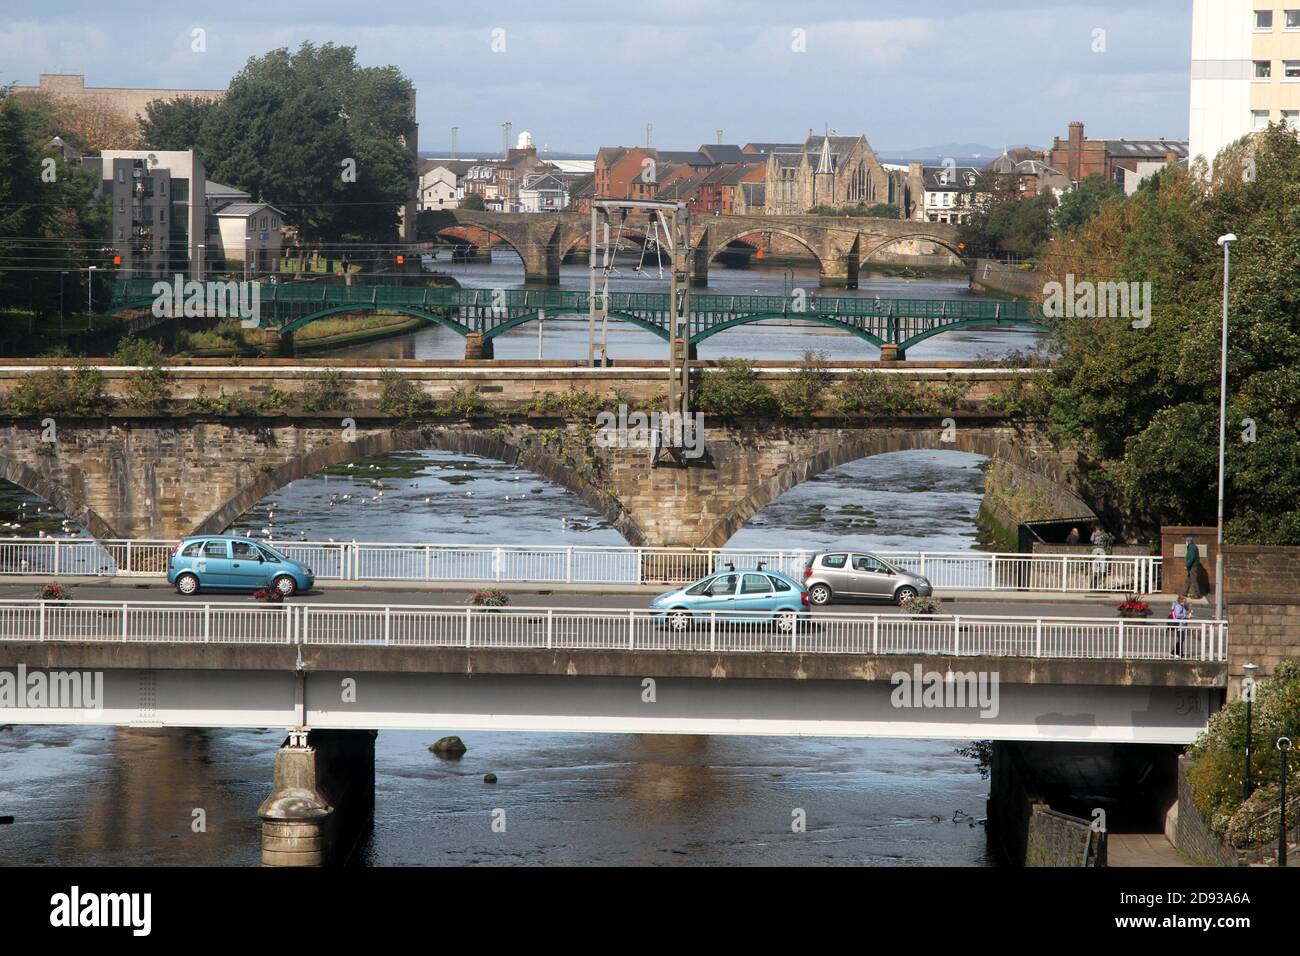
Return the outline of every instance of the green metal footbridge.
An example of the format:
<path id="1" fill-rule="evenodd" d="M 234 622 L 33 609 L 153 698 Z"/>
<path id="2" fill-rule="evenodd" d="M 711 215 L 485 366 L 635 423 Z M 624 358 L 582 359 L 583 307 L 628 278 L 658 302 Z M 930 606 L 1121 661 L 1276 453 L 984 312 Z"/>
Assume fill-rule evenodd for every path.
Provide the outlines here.
<path id="1" fill-rule="evenodd" d="M 1016 327 L 1045 331 L 1049 329 L 1037 303 L 980 299 L 897 299 L 865 297 L 833 297 L 797 294 L 785 296 L 690 294 L 690 341 L 692 346 L 726 329 L 765 320 L 795 320 L 841 328 L 878 346 L 895 345 L 900 359 L 908 348 L 938 334 L 952 330 L 985 327 Z M 260 283 L 260 325 L 287 335 L 315 320 L 334 315 L 365 310 L 399 312 L 439 324 L 464 335 L 479 333 L 486 342 L 513 328 L 541 317 L 588 314 L 588 291 L 505 289 L 430 288 L 389 285 L 302 283 Z M 669 293 L 609 293 L 608 314 L 669 340 Z M 129 280 L 116 283 L 109 314 L 150 307 L 155 300 L 153 280 Z"/>

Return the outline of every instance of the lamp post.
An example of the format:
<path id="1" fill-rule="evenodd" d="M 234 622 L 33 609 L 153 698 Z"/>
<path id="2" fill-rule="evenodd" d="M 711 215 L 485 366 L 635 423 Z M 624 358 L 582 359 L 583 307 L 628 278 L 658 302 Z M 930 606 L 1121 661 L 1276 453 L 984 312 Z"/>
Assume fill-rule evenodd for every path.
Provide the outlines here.
<path id="1" fill-rule="evenodd" d="M 1279 835 L 1278 867 L 1287 867 L 1287 828 L 1286 821 L 1287 799 L 1288 756 L 1292 745 L 1290 738 L 1282 737 L 1277 740 L 1276 745 L 1280 753 L 1281 774 L 1280 778 Z"/>
<path id="2" fill-rule="evenodd" d="M 1217 242 L 1224 250 L 1224 270 L 1221 339 L 1221 360 L 1219 428 L 1218 485 L 1215 574 L 1215 621 L 1223 621 L 1223 560 L 1222 556 L 1224 516 L 1226 425 L 1227 357 L 1229 300 L 1230 249 L 1237 240 L 1235 234 L 1229 233 L 1218 238 Z"/>
<path id="3" fill-rule="evenodd" d="M 99 267 L 91 265 L 87 267 L 88 278 L 87 289 L 88 304 L 87 311 L 88 329 L 93 331 L 93 306 L 92 302 L 93 284 L 93 277 L 91 274 Z"/>
<path id="4" fill-rule="evenodd" d="M 1243 799 L 1248 799 L 1253 792 L 1252 754 L 1253 706 L 1256 689 L 1255 674 L 1259 665 L 1252 663 L 1248 663 L 1243 666 L 1246 674 L 1242 684 L 1242 693 L 1246 703 L 1246 722 L 1245 765 L 1243 781 Z"/>
<path id="5" fill-rule="evenodd" d="M 198 254 L 198 279 L 201 283 L 204 279 L 204 267 L 203 260 L 205 252 L 205 244 L 201 243 L 196 246 Z"/>

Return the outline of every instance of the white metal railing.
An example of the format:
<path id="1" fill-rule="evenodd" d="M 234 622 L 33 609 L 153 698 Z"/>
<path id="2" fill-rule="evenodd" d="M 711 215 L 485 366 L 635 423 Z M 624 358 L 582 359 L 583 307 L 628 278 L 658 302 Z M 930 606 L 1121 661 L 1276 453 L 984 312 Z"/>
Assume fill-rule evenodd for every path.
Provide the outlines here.
<path id="1" fill-rule="evenodd" d="M 894 654 L 1093 659 L 1225 661 L 1227 657 L 1227 631 L 1225 622 L 1193 621 L 1181 628 L 1169 621 L 1057 617 L 977 616 L 913 616 L 900 613 L 762 612 L 743 611 L 682 613 L 641 609 L 485 608 L 463 606 L 145 602 L 0 600 L 0 641 L 167 643 L 307 644 L 311 645 L 624 650 L 628 651 L 789 652 L 816 654 Z"/>
<path id="2" fill-rule="evenodd" d="M 744 549 L 636 548 L 624 546 L 555 546 L 357 542 L 272 542 L 267 542 L 292 559 L 310 567 L 321 580 L 610 584 L 679 584 L 691 582 L 733 563 L 740 569 L 764 562 L 766 567 L 799 579 L 814 549 Z M 936 588 L 1005 591 L 1156 593 L 1160 591 L 1160 556 L 1058 555 L 964 552 L 875 551 L 881 557 L 928 578 Z M 0 539 L 0 574 L 65 575 L 163 575 L 175 542 L 50 538 Z"/>

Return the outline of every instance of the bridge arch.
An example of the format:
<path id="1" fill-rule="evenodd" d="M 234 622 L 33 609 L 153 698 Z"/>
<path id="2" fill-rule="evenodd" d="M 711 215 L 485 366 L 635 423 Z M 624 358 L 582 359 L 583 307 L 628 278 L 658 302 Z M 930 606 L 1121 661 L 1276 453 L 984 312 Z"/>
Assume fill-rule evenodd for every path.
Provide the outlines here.
<path id="1" fill-rule="evenodd" d="M 863 234 L 864 240 L 875 239 L 880 240 L 862 253 L 861 263 L 865 264 L 871 260 L 879 253 L 890 246 L 901 242 L 912 241 L 920 241 L 927 242 L 945 249 L 958 259 L 964 261 L 966 257 L 964 251 L 959 248 L 956 240 L 931 233 L 919 231 L 912 233 L 908 233 L 880 238 Z"/>
<path id="2" fill-rule="evenodd" d="M 988 459 L 1006 462 L 1056 486 L 1063 495 L 1077 502 L 1080 516 L 1093 514 L 1092 508 L 1065 483 L 1048 460 L 1036 455 L 1027 446 L 1033 445 L 1034 437 L 1012 427 L 956 427 L 953 442 L 944 442 L 942 430 L 932 426 L 905 428 L 845 429 L 834 441 L 779 468 L 769 477 L 755 483 L 749 492 L 707 530 L 702 545 L 722 547 L 753 517 L 787 491 L 831 469 L 862 459 L 886 453 L 913 450 L 948 450 L 978 454 Z"/>
<path id="3" fill-rule="evenodd" d="M 434 449 L 488 458 L 534 472 L 573 493 L 612 525 L 631 545 L 642 543 L 645 534 L 617 499 L 578 472 L 561 454 L 551 453 L 539 432 L 525 430 L 469 428 L 431 425 L 415 427 L 389 427 L 357 435 L 354 442 L 333 441 L 296 456 L 262 474 L 216 507 L 189 533 L 198 534 L 222 532 L 263 499 L 296 480 L 315 474 L 325 468 L 362 458 L 394 452 Z"/>
<path id="4" fill-rule="evenodd" d="M 519 257 L 521 264 L 527 265 L 528 260 L 518 243 L 504 232 L 479 223 L 450 223 L 435 227 L 430 230 L 430 236 L 439 237 L 445 233 L 467 245 L 479 247 L 464 235 L 457 235 L 457 233 L 466 233 L 470 230 L 479 230 L 496 240 L 496 242 L 490 242 L 487 247 L 489 251 L 496 245 L 505 245 Z"/>
<path id="5" fill-rule="evenodd" d="M 712 264 L 719 254 L 725 251 L 730 244 L 758 234 L 767 233 L 783 236 L 799 244 L 817 261 L 820 270 L 825 271 L 825 257 L 807 238 L 789 229 L 778 226 L 767 226 L 751 224 L 716 241 L 710 234 L 710 246 L 707 263 Z"/>
<path id="6" fill-rule="evenodd" d="M 466 326 L 440 313 L 403 306 L 384 303 L 352 303 L 318 311 L 295 320 L 278 330 L 282 335 L 290 334 L 313 322 L 333 315 L 364 311 L 390 311 L 404 314 L 443 326 L 465 336 L 469 331 Z"/>
<path id="7" fill-rule="evenodd" d="M 22 462 L 4 455 L 0 455 L 0 477 L 39 497 L 83 526 L 98 540 L 112 539 L 120 537 L 112 525 L 93 509 L 73 499 L 62 486 L 45 473 L 39 472 Z"/>

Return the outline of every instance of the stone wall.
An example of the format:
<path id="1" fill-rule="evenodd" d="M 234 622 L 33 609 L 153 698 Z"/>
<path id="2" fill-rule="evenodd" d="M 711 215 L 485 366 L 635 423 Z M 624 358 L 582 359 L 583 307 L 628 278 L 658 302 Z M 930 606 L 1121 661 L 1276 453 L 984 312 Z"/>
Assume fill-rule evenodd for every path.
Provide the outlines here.
<path id="1" fill-rule="evenodd" d="M 1215 571 L 1217 547 L 1217 529 L 1212 526 L 1162 526 L 1160 542 L 1163 567 L 1166 571 L 1165 578 L 1165 587 L 1169 593 L 1180 593 L 1187 587 L 1185 558 L 1186 554 L 1186 538 L 1190 536 L 1198 546 L 1201 568 L 1194 590 L 1199 592 L 1199 596 L 1213 598 L 1215 582 Z"/>
<path id="2" fill-rule="evenodd" d="M 989 294 L 1002 294 L 1039 301 L 1043 298 L 1043 278 L 1034 270 L 1027 270 L 986 259 L 978 259 L 975 264 L 970 283 L 972 289 Z"/>
<path id="3" fill-rule="evenodd" d="M 1092 830 L 1089 821 L 1055 811 L 1045 804 L 1038 803 L 1033 805 L 1029 820 L 1025 863 L 1025 867 L 1101 867 L 1106 865 L 1106 832 Z"/>
<path id="4" fill-rule="evenodd" d="M 1222 866 L 1236 866 L 1241 865 L 1234 851 L 1220 838 L 1212 832 L 1193 801 L 1187 771 L 1191 761 L 1189 757 L 1179 757 L 1177 771 L 1177 801 L 1170 807 L 1165 820 L 1165 835 L 1171 844 L 1197 861 L 1210 861 Z"/>
<path id="5" fill-rule="evenodd" d="M 1228 610 L 1230 695 L 1236 696 L 1245 663 L 1252 662 L 1260 666 L 1258 677 L 1267 678 L 1283 660 L 1300 657 L 1300 547 L 1241 545 L 1224 545 L 1224 590 Z"/>
<path id="6" fill-rule="evenodd" d="M 1001 550 L 1018 551 L 1019 525 L 1030 522 L 1075 520 L 1080 524 L 1082 533 L 1086 536 L 1088 526 L 1096 517 L 1092 509 L 1067 486 L 1054 481 L 1035 471 L 1006 460 L 991 460 L 986 467 L 985 489 L 979 517 L 980 524 Z"/>

